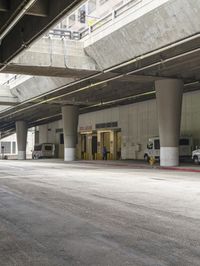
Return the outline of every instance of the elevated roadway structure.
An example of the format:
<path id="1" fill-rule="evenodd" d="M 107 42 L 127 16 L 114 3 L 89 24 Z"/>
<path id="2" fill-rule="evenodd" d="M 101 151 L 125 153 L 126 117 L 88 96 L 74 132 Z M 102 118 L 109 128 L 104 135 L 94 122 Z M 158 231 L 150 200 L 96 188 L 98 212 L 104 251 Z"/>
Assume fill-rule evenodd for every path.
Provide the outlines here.
<path id="1" fill-rule="evenodd" d="M 176 165 L 178 161 L 178 140 L 180 125 L 180 116 L 182 93 L 200 89 L 200 82 L 199 62 L 200 56 L 200 22 L 199 18 L 200 4 L 194 0 L 166 0 L 158 1 L 142 0 L 140 1 L 132 1 L 107 16 L 80 34 L 79 40 L 66 40 L 65 37 L 59 40 L 54 40 L 47 38 L 40 41 L 42 45 L 35 44 L 6 65 L 2 71 L 38 75 L 29 79 L 24 83 L 12 89 L 12 94 L 20 100 L 19 104 L 2 112 L 0 116 L 1 126 L 0 130 L 8 133 L 14 130 L 16 121 L 21 120 L 26 121 L 28 126 L 33 126 L 50 121 L 56 120 L 61 117 L 61 106 L 68 105 L 74 105 L 79 107 L 79 113 L 82 113 L 118 105 L 147 100 L 153 98 L 157 95 L 161 144 L 161 165 Z M 50 49 L 55 42 L 56 49 Z M 161 122 L 169 121 L 167 126 Z M 166 107 L 171 103 L 171 109 Z M 169 137 L 166 138 L 166 131 Z"/>

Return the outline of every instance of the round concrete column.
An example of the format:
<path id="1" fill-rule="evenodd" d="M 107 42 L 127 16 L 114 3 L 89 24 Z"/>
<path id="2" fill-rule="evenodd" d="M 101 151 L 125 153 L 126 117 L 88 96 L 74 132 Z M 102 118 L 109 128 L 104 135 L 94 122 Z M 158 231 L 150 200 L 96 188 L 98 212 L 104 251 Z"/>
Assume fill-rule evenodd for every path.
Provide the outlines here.
<path id="1" fill-rule="evenodd" d="M 68 105 L 62 107 L 62 118 L 63 122 L 64 140 L 64 160 L 67 161 L 71 161 L 75 160 L 76 144 L 77 136 L 78 116 L 78 107 L 76 106 Z"/>
<path id="2" fill-rule="evenodd" d="M 179 165 L 179 143 L 180 133 L 181 113 L 182 105 L 183 83 L 181 80 L 171 79 L 166 79 L 164 80 L 159 80 L 155 82 L 156 97 L 157 101 L 158 119 L 159 126 L 160 146 L 160 166 L 175 166 Z"/>
<path id="3" fill-rule="evenodd" d="M 26 122 L 22 121 L 17 121 L 16 124 L 17 143 L 18 147 L 18 159 L 21 160 L 25 160 L 26 158 L 26 151 L 27 135 L 27 127 Z"/>

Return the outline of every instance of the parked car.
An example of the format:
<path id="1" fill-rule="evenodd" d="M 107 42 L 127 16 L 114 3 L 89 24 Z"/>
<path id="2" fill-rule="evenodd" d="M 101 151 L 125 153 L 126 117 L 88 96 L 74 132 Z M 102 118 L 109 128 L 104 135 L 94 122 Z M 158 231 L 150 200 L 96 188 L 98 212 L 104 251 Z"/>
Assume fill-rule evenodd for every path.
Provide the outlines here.
<path id="1" fill-rule="evenodd" d="M 33 159 L 48 158 L 54 158 L 55 156 L 55 144 L 51 143 L 41 143 L 43 144 L 36 145 L 35 144 L 34 149 L 32 153 L 32 157 Z"/>
<path id="2" fill-rule="evenodd" d="M 159 137 L 152 137 L 151 139 L 150 137 L 148 144 L 147 143 L 147 148 L 144 153 L 144 159 L 145 161 L 149 161 L 150 158 L 153 157 L 158 160 L 160 159 L 160 141 Z M 180 159 L 189 159 L 191 160 L 192 151 L 193 145 L 193 141 L 192 137 L 182 136 L 184 137 L 180 137 L 179 144 L 179 151 Z"/>
<path id="3" fill-rule="evenodd" d="M 200 148 L 198 148 L 192 152 L 192 159 L 195 164 L 200 164 Z"/>

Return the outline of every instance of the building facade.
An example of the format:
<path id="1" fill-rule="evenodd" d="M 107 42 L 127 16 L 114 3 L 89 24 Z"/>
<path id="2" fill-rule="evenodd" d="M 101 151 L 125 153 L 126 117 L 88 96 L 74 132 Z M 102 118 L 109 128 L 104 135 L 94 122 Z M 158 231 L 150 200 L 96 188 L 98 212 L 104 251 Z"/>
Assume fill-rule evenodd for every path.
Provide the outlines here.
<path id="1" fill-rule="evenodd" d="M 64 20 L 57 25 L 57 28 L 60 28 L 79 32 L 83 31 L 86 27 L 91 26 L 97 21 L 102 18 L 106 16 L 110 13 L 124 4 L 130 1 L 131 0 L 90 0 L 86 1 L 82 1 L 82 3 L 71 12 L 70 13 Z"/>
<path id="2" fill-rule="evenodd" d="M 108 159 L 143 159 L 145 150 L 148 142 L 148 139 L 159 135 L 158 127 L 156 99 L 146 101 L 102 110 L 79 115 L 79 120 L 77 138 L 77 159 L 87 159 L 91 160 L 98 159 L 102 159 L 102 149 L 105 145 L 108 152 Z M 197 91 L 184 94 L 182 109 L 181 135 L 193 137 L 194 148 L 200 145 L 200 122 L 199 118 L 200 114 L 200 108 L 199 104 L 200 100 L 200 92 Z M 40 143 L 49 142 L 57 144 L 58 154 L 59 159 L 64 157 L 64 148 L 62 120 L 58 121 L 45 125 L 39 127 L 39 136 Z"/>
<path id="3" fill-rule="evenodd" d="M 0 158 L 2 158 L 6 155 L 8 159 L 17 159 L 18 151 L 17 143 L 16 134 L 14 134 L 0 140 Z M 27 159 L 33 158 L 32 157 L 32 152 L 34 148 L 35 142 L 35 130 L 36 129 L 32 128 L 28 130 L 27 137 Z"/>

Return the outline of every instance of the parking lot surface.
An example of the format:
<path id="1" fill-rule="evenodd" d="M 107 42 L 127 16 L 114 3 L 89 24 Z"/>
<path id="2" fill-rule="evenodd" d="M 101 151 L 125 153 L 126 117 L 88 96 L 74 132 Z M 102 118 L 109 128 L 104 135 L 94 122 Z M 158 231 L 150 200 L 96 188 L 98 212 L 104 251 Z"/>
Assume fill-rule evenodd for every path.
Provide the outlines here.
<path id="1" fill-rule="evenodd" d="M 136 265 L 154 266 L 159 265 L 200 265 L 200 174 L 196 172 L 186 172 L 169 170 L 136 168 L 126 165 L 95 163 L 84 162 L 64 163 L 52 160 L 33 161 L 0 161 L 0 266 L 7 266 L 54 266 L 79 265 L 84 266 L 107 265 L 111 266 Z"/>

